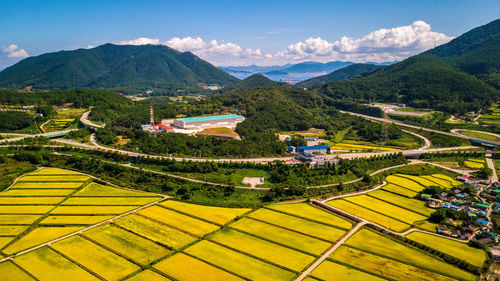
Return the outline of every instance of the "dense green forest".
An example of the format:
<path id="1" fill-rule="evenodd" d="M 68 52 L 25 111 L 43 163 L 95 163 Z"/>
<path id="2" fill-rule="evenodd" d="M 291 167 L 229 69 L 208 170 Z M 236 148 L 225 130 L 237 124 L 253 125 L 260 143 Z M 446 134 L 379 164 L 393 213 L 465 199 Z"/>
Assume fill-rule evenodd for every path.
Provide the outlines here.
<path id="1" fill-rule="evenodd" d="M 298 83 L 293 87 L 308 87 L 314 84 L 319 83 L 323 83 L 333 81 L 343 81 L 353 77 L 360 74 L 371 71 L 378 68 L 383 66 L 372 64 L 358 63 L 356 64 L 350 65 L 340 69 L 334 71 L 326 75 L 315 77 Z"/>
<path id="2" fill-rule="evenodd" d="M 159 92 L 171 93 L 179 89 L 200 88 L 204 84 L 231 85 L 239 80 L 189 52 L 182 53 L 163 45 L 145 45 L 139 46 L 106 44 L 94 48 L 55 52 L 27 58 L 0 72 L 0 88 L 19 89 L 31 86 L 35 89 L 46 89 L 105 88 L 129 92 L 153 90 Z"/>
<path id="3" fill-rule="evenodd" d="M 342 108 L 346 109 L 344 104 L 331 101 L 324 103 L 321 96 L 306 90 L 287 87 L 274 87 L 272 88 L 259 88 L 243 91 L 227 93 L 215 96 L 207 100 L 188 104 L 171 104 L 160 99 L 139 102 L 132 105 L 126 104 L 114 109 L 106 108 L 106 105 L 96 106 L 92 113 L 92 118 L 102 116 L 108 124 L 107 129 L 97 131 L 98 140 L 104 144 L 109 145 L 116 143 L 118 136 L 123 136 L 131 140 L 122 148 L 134 150 L 138 148 L 142 152 L 154 154 L 172 154 L 184 156 L 209 157 L 242 157 L 277 156 L 285 154 L 286 145 L 278 140 L 276 133 L 284 131 L 299 131 L 311 128 L 323 129 L 331 135 L 347 128 L 354 128 L 359 139 L 370 141 L 379 140 L 381 126 L 361 118 L 341 113 L 334 108 L 341 104 Z M 153 135 L 139 130 L 140 125 L 148 122 L 150 104 L 153 104 L 158 121 L 162 118 L 173 118 L 179 114 L 190 116 L 211 113 L 236 112 L 245 116 L 246 120 L 238 125 L 236 129 L 242 140 L 232 140 L 213 137 L 196 137 L 180 134 L 165 134 Z M 380 109 L 353 104 L 348 109 L 380 116 Z M 393 128 L 389 137 L 396 140 L 401 134 L 399 129 Z"/>

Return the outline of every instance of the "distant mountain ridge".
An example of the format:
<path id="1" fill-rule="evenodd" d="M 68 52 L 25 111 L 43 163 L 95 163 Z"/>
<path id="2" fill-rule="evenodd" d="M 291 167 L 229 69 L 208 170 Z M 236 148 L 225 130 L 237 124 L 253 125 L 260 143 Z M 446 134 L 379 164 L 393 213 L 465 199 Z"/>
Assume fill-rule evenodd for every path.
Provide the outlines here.
<path id="1" fill-rule="evenodd" d="M 381 65 L 369 64 L 353 64 L 337 70 L 333 72 L 326 75 L 315 77 L 301 82 L 294 85 L 297 87 L 307 87 L 316 83 L 324 83 L 332 81 L 341 81 L 346 80 L 360 74 L 371 71 L 378 68 L 382 67 Z"/>
<path id="2" fill-rule="evenodd" d="M 205 84 L 217 84 L 225 86 L 235 83 L 239 80 L 189 52 L 182 53 L 163 45 L 143 45 L 139 46 L 106 44 L 90 49 L 81 49 L 70 51 L 60 51 L 27 58 L 0 72 L 0 88 L 21 89 L 30 86 L 36 89 L 105 88 L 126 91 L 134 91 L 151 89 L 164 90 L 174 90 L 184 88 L 198 88 Z"/>

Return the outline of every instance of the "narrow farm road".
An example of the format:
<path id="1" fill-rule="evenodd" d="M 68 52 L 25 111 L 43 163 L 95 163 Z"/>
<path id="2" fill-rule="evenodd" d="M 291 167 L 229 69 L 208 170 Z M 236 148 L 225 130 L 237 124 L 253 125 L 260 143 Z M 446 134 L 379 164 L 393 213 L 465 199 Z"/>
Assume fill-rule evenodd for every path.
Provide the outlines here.
<path id="1" fill-rule="evenodd" d="M 326 251 L 322 254 L 320 258 L 317 260 L 298 277 L 295 281 L 300 281 L 304 279 L 306 277 L 316 268 L 332 253 L 338 248 L 348 239 L 359 230 L 362 226 L 366 224 L 366 221 L 362 221 L 359 223 L 339 240 L 334 244 Z"/>
<path id="2" fill-rule="evenodd" d="M 492 176 L 490 178 L 490 183 L 493 183 L 498 181 L 498 176 L 495 167 L 494 163 L 491 157 L 491 154 L 487 154 L 486 157 L 486 161 L 488 168 L 490 168 L 492 171 Z"/>

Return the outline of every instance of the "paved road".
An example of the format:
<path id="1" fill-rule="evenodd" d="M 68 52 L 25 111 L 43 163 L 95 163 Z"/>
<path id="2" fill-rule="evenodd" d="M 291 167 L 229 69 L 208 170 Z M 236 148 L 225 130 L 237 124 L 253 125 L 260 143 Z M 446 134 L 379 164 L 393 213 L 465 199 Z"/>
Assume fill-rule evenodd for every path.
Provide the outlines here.
<path id="1" fill-rule="evenodd" d="M 3 135 L 17 135 L 18 137 L 0 140 L 0 143 L 4 143 L 18 141 L 26 138 L 45 137 L 49 137 L 57 135 L 64 134 L 68 133 L 72 131 L 79 130 L 77 129 L 69 129 L 65 130 L 57 131 L 47 133 L 35 134 L 18 134 L 6 133 Z"/>
<path id="2" fill-rule="evenodd" d="M 328 249 L 328 250 L 324 252 L 318 260 L 317 260 L 308 268 L 296 279 L 294 280 L 299 281 L 300 281 L 304 279 L 306 277 L 316 268 L 332 253 L 338 248 L 348 239 L 359 230 L 362 226 L 366 224 L 367 223 L 363 221 L 359 223 L 345 235 Z M 333 271 L 332 274 L 336 274 Z"/>
<path id="3" fill-rule="evenodd" d="M 431 141 L 425 137 L 421 135 L 410 131 L 405 130 L 401 130 L 404 132 L 415 136 L 423 140 L 425 145 L 417 149 L 418 150 L 423 150 L 428 149 L 431 145 Z"/>
<path id="4" fill-rule="evenodd" d="M 486 157 L 486 162 L 488 166 L 492 171 L 492 176 L 490 178 L 490 183 L 493 183 L 498 181 L 498 176 L 495 167 L 494 163 L 491 157 L 491 154 L 487 154 Z"/>
<path id="5" fill-rule="evenodd" d="M 408 124 L 399 121 L 391 120 L 387 120 L 383 118 L 381 118 L 350 112 L 344 111 L 340 111 L 340 112 L 349 114 L 381 122 L 389 122 L 397 125 L 411 128 L 419 130 L 421 129 L 422 130 L 445 135 L 471 140 L 483 142 L 493 144 L 499 147 L 500 143 L 499 141 L 493 141 L 480 138 L 456 134 L 449 132 L 442 131 Z"/>
<path id="6" fill-rule="evenodd" d="M 99 125 L 101 124 L 97 124 L 88 119 L 88 115 L 90 114 L 90 111 L 88 111 L 83 113 L 80 119 L 80 122 L 84 124 L 86 126 L 99 129 L 105 127 L 105 124 Z"/>

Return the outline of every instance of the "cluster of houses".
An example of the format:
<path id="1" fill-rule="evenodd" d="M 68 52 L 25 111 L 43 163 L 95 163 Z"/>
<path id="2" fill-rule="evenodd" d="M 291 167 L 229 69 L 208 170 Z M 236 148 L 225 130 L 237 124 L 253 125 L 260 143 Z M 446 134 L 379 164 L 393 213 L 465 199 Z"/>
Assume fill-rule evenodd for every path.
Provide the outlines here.
<path id="1" fill-rule="evenodd" d="M 431 208 L 437 209 L 442 208 L 448 208 L 455 211 L 464 213 L 466 218 L 465 221 L 457 222 L 450 218 L 446 219 L 445 223 L 441 224 L 436 227 L 437 232 L 444 235 L 464 240 L 474 240 L 482 245 L 491 245 L 499 242 L 500 235 L 493 231 L 493 225 L 489 219 L 489 213 L 500 214 L 500 203 L 488 203 L 494 201 L 498 201 L 500 193 L 500 183 L 495 183 L 488 189 L 484 189 L 481 194 L 485 193 L 491 196 L 492 201 L 486 200 L 485 203 L 472 200 L 474 196 L 466 191 L 458 188 L 449 193 L 443 192 L 437 198 L 433 198 L 430 194 L 421 194 L 421 199 L 426 200 L 426 205 Z M 456 177 L 456 179 L 463 182 L 465 186 L 469 186 L 477 191 L 482 190 L 479 182 L 473 180 L 469 177 L 460 177 Z"/>

